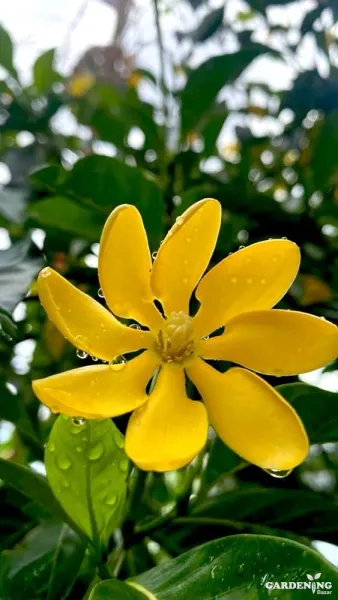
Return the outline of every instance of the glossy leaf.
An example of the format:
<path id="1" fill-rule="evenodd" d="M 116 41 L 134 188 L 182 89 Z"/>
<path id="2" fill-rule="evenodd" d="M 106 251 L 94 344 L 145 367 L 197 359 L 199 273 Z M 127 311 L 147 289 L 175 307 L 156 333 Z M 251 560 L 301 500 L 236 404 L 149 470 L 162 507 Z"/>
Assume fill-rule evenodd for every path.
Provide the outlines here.
<path id="1" fill-rule="evenodd" d="M 312 549 L 292 541 L 268 536 L 237 535 L 216 540 L 198 547 L 135 578 L 136 582 L 141 584 L 155 596 L 156 600 L 185 600 L 192 598 L 203 600 L 219 599 L 226 600 L 266 600 L 271 597 L 271 592 L 265 588 L 265 583 L 286 581 L 299 582 L 307 581 L 306 573 L 314 574 L 320 572 L 322 581 L 332 582 L 332 589 L 338 588 L 338 573 L 336 569 Z M 311 592 L 307 590 L 301 591 L 297 589 L 279 592 L 274 590 L 274 597 L 295 600 L 308 598 Z"/>
<path id="2" fill-rule="evenodd" d="M 0 306 L 9 312 L 13 311 L 15 307 L 26 294 L 34 278 L 41 268 L 43 263 L 41 258 L 30 256 L 31 241 L 28 237 L 16 243 L 6 250 L 0 251 Z"/>
<path id="3" fill-rule="evenodd" d="M 49 482 L 54 494 L 65 511 L 81 530 L 93 541 L 97 548 L 106 544 L 111 533 L 118 525 L 126 493 L 126 484 L 129 462 L 123 450 L 123 437 L 111 420 L 91 420 L 78 423 L 67 417 L 61 415 L 56 421 L 51 432 L 45 455 L 45 463 Z"/>
<path id="4" fill-rule="evenodd" d="M 91 593 L 88 600 L 147 600 L 145 599 L 152 600 L 146 589 L 142 594 L 142 588 L 137 586 L 129 585 L 121 581 L 113 580 L 107 580 L 98 584 L 97 584 Z"/>
<path id="5" fill-rule="evenodd" d="M 51 524 L 46 523 L 30 531 L 14 550 L 2 552 L 0 570 L 1 578 L 0 591 L 2 591 L 1 597 L 10 600 L 18 598 L 28 598 L 52 600 L 59 600 L 69 590 L 73 583 L 81 564 L 85 549 L 85 541 L 67 526 L 59 523 Z"/>

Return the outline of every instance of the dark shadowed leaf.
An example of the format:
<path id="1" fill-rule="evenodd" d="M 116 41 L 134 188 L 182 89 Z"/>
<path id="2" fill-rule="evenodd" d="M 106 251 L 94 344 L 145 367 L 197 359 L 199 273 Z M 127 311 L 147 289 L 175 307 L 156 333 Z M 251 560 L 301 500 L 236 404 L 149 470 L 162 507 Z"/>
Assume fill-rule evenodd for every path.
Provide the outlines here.
<path id="1" fill-rule="evenodd" d="M 58 229 L 68 232 L 78 237 L 82 237 L 91 241 L 95 241 L 99 239 L 105 219 L 105 215 L 92 208 L 84 207 L 74 201 L 62 196 L 52 196 L 33 204 L 29 210 L 29 214 L 35 221 L 41 225 Z"/>
<path id="2" fill-rule="evenodd" d="M 85 549 L 85 543 L 83 539 L 66 525 L 59 523 L 47 523 L 31 530 L 14 550 L 2 552 L 0 567 L 3 597 L 7 600 L 13 600 L 23 598 L 58 600 L 69 590 L 73 583 L 81 564 Z"/>

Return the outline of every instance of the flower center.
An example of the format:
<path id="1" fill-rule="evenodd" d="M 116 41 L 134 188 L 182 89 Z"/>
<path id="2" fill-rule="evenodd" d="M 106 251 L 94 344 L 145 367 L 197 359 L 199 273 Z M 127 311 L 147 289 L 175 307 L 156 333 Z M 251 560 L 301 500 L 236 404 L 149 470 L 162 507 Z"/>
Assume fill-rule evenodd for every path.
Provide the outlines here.
<path id="1" fill-rule="evenodd" d="M 182 311 L 178 312 L 172 312 L 166 320 L 162 329 L 158 332 L 158 336 L 154 346 L 161 358 L 163 362 L 170 363 L 181 363 L 185 361 L 193 355 L 195 351 L 195 338 L 192 318 L 187 315 Z"/>

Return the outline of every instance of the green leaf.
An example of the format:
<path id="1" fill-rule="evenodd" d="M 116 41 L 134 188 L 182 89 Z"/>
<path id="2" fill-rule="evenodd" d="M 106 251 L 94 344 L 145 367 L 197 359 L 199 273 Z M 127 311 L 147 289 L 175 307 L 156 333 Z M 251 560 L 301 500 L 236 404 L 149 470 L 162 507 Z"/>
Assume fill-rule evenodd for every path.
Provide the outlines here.
<path id="1" fill-rule="evenodd" d="M 94 543 L 97 548 L 106 544 L 111 533 L 117 527 L 126 493 L 128 466 L 129 462 L 123 450 L 123 437 L 110 419 L 86 421 L 81 424 L 76 424 L 68 417 L 60 416 L 56 421 L 51 432 L 45 455 L 45 462 L 49 483 L 56 497 L 65 511 L 76 524 Z"/>
<path id="2" fill-rule="evenodd" d="M 177 33 L 178 39 L 186 38 L 190 38 L 196 43 L 200 43 L 208 39 L 214 35 L 221 27 L 223 23 L 224 10 L 224 6 L 222 6 L 207 14 L 200 24 L 196 29 L 191 31 L 187 33 Z"/>
<path id="3" fill-rule="evenodd" d="M 338 185 L 338 170 L 336 158 L 338 150 L 338 111 L 336 110 L 328 115 L 320 127 L 319 134 L 313 143 L 312 157 L 311 164 L 313 168 L 313 178 L 316 189 L 320 189 L 324 191 L 332 185 Z"/>
<path id="4" fill-rule="evenodd" d="M 216 540 L 198 547 L 135 578 L 135 581 L 151 592 L 157 600 L 185 600 L 192 598 L 200 600 L 267 600 L 272 597 L 270 591 L 264 587 L 266 582 L 308 582 L 306 574 L 321 573 L 320 581 L 331 582 L 333 590 L 338 589 L 338 571 L 313 550 L 295 542 L 277 537 L 246 535 L 237 535 Z M 312 591 L 295 589 L 287 592 L 273 590 L 273 597 L 277 599 L 290 600 L 300 600 L 308 598 Z"/>
<path id="5" fill-rule="evenodd" d="M 10 313 L 13 311 L 16 306 L 26 294 L 34 278 L 41 268 L 43 263 L 41 257 L 34 257 L 30 256 L 31 242 L 29 236 L 5 250 L 0 251 L 0 306 Z"/>
<path id="6" fill-rule="evenodd" d="M 33 427 L 22 399 L 19 394 L 14 394 L 6 387 L 5 382 L 0 380 L 0 396 L 1 400 L 0 405 L 0 418 L 11 422 L 16 425 L 18 432 L 28 436 L 31 441 L 38 446 L 41 446 Z"/>
<path id="7" fill-rule="evenodd" d="M 12 41 L 9 35 L 5 29 L 0 25 L 0 65 L 6 69 L 10 74 L 17 78 L 17 72 L 13 64 L 13 46 Z"/>
<path id="8" fill-rule="evenodd" d="M 35 87 L 39 94 L 43 94 L 49 91 L 55 82 L 60 81 L 61 77 L 54 69 L 55 49 L 50 49 L 38 57 L 34 64 L 33 69 L 34 83 Z"/>
<path id="9" fill-rule="evenodd" d="M 66 192 L 73 196 L 79 198 L 84 205 L 97 206 L 107 217 L 111 210 L 120 204 L 127 203 L 135 205 L 139 209 L 144 221 L 145 227 L 153 245 L 157 246 L 163 237 L 163 220 L 164 203 L 160 189 L 153 175 L 146 171 L 125 164 L 117 158 L 94 155 L 79 160 L 74 166 L 65 185 Z"/>
<path id="10" fill-rule="evenodd" d="M 250 63 L 258 56 L 264 52 L 263 47 L 253 48 L 241 50 L 236 53 L 216 56 L 209 59 L 194 70 L 190 72 L 185 86 L 181 94 L 181 120 L 182 135 L 185 135 L 195 128 L 205 113 L 213 104 L 219 91 L 227 84 L 233 82 Z M 265 52 L 269 51 L 266 47 Z"/>
<path id="11" fill-rule="evenodd" d="M 277 390 L 296 410 L 303 422 L 311 443 L 316 444 L 331 442 L 338 442 L 338 394 L 320 389 L 306 384 L 297 382 L 278 386 Z"/>
<path id="12" fill-rule="evenodd" d="M 13 320 L 12 316 L 8 312 L 1 308 L 0 309 L 0 335 L 8 341 L 13 341 L 17 337 L 17 333 L 18 329 L 16 324 Z"/>
<path id="13" fill-rule="evenodd" d="M 29 209 L 28 214 L 41 225 L 62 230 L 91 241 L 99 239 L 105 219 L 105 215 L 92 209 L 83 207 L 79 204 L 63 196 L 52 196 L 33 204 Z"/>
<path id="14" fill-rule="evenodd" d="M 67 525 L 46 523 L 30 531 L 15 549 L 3 552 L 1 558 L 1 576 L 3 597 L 7 600 L 13 600 L 26 597 L 35 599 L 60 600 L 72 585 L 79 569 L 84 555 L 85 547 L 84 539 L 70 529 Z"/>
<path id="15" fill-rule="evenodd" d="M 204 471 L 203 472 L 201 482 L 201 491 L 206 490 L 217 482 L 217 480 L 226 477 L 232 472 L 238 470 L 239 466 L 246 463 L 243 460 L 222 442 L 218 436 L 213 441 L 210 448 L 208 461 Z"/>
<path id="16" fill-rule="evenodd" d="M 152 598 L 146 590 L 142 593 L 142 588 L 139 586 L 128 585 L 123 582 L 115 580 L 107 580 L 98 584 L 97 584 L 91 593 L 88 600 L 143 600 L 147 599 L 152 600 Z"/>
<path id="17" fill-rule="evenodd" d="M 39 167 L 30 172 L 30 180 L 38 187 L 43 189 L 47 189 L 54 192 L 58 189 L 58 186 L 64 178 L 66 174 L 66 172 L 61 165 L 44 165 L 46 166 Z"/>
<path id="18" fill-rule="evenodd" d="M 40 505 L 49 513 L 59 519 L 64 519 L 64 514 L 60 506 L 53 495 L 46 479 L 24 466 L 0 458 L 0 478 L 7 484 L 13 487 L 27 497 Z"/>

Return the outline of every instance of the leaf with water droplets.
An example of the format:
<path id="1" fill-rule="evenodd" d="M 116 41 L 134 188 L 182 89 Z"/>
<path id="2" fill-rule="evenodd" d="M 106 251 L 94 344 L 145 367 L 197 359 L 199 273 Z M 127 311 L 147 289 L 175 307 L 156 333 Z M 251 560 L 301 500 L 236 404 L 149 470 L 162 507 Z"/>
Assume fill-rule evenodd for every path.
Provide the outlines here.
<path id="1" fill-rule="evenodd" d="M 123 504 L 125 500 L 129 462 L 123 450 L 123 437 L 111 420 L 75 420 L 61 415 L 54 424 L 45 453 L 45 461 L 48 479 L 53 492 L 65 511 L 78 527 L 91 539 L 98 548 L 107 544 L 110 535 L 117 526 Z"/>

